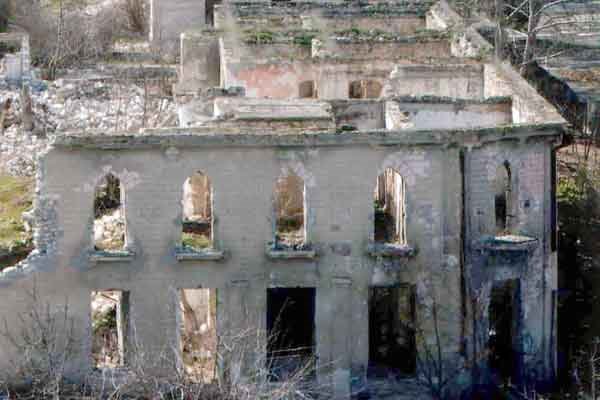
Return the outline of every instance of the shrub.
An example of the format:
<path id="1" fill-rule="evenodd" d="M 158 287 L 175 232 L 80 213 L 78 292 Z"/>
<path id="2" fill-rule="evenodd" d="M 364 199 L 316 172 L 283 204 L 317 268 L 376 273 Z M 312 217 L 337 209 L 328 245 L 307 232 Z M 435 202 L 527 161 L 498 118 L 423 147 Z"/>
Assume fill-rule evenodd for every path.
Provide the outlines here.
<path id="1" fill-rule="evenodd" d="M 32 60 L 34 64 L 47 69 L 49 79 L 54 79 L 57 70 L 61 68 L 72 67 L 107 54 L 111 47 L 115 36 L 119 33 L 121 21 L 118 10 L 111 7 L 107 7 L 92 15 L 86 14 L 80 3 L 75 2 L 59 1 L 57 8 L 42 5 L 33 1 L 25 1 L 19 4 L 15 18 L 18 25 L 27 30 L 30 36 Z"/>

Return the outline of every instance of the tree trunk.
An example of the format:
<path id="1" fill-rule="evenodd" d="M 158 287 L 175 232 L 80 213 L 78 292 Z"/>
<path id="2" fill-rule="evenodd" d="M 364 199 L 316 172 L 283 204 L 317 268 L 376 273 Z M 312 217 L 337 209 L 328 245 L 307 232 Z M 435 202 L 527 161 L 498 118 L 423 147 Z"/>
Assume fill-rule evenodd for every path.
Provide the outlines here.
<path id="1" fill-rule="evenodd" d="M 529 13 L 527 35 L 524 53 L 522 63 L 520 70 L 521 75 L 525 75 L 528 65 L 534 60 L 536 43 L 537 41 L 537 29 L 540 19 L 540 15 L 538 12 L 541 5 L 538 0 L 529 0 Z"/>
<path id="2" fill-rule="evenodd" d="M 495 46 L 495 56 L 498 61 L 502 61 L 504 58 L 504 33 L 503 26 L 502 22 L 504 17 L 504 0 L 495 0 L 495 15 L 496 23 Z"/>

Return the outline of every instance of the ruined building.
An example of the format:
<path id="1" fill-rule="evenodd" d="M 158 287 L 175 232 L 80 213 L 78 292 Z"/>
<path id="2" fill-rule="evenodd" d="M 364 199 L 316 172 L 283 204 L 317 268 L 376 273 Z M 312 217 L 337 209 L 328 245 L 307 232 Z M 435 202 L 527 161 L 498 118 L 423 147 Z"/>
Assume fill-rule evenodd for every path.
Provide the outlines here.
<path id="1" fill-rule="evenodd" d="M 40 159 L 35 206 L 35 251 L 25 262 L 0 274 L 0 316 L 18 331 L 19 317 L 30 305 L 26 290 L 35 284 L 44 303 L 67 304 L 81 342 L 73 359 L 75 371 L 127 367 L 141 344 L 147 356 L 175 348 L 190 374 L 199 371 L 210 378 L 227 366 L 215 361 L 220 344 L 235 333 L 255 329 L 268 341 L 251 356 L 241 355 L 232 362 L 241 375 L 253 367 L 250 358 L 264 359 L 276 382 L 304 361 L 315 363 L 315 378 L 339 398 L 377 390 L 378 383 L 413 383 L 426 392 L 423 381 L 454 389 L 470 382 L 549 382 L 555 374 L 556 263 L 555 150 L 561 143 L 565 120 L 508 65 L 493 61 L 491 46 L 444 2 L 310 2 L 260 1 L 212 5 L 214 25 L 181 34 L 181 62 L 176 93 L 180 102 L 178 127 L 124 134 L 71 132 L 59 135 Z M 95 325 L 91 303 L 96 311 L 111 305 L 118 330 L 108 333 Z M 112 354 L 98 354 L 98 343 L 112 334 Z M 10 345 L 0 342 L 0 365 L 13 358 Z M 443 380 L 432 374 L 443 369 Z"/>

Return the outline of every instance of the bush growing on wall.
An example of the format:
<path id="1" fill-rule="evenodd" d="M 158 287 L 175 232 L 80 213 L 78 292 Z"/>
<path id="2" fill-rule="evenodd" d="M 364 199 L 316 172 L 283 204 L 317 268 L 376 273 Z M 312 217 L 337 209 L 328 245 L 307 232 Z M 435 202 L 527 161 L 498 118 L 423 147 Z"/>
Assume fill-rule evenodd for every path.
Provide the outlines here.
<path id="1" fill-rule="evenodd" d="M 92 14 L 86 12 L 82 3 L 75 0 L 59 0 L 56 5 L 42 3 L 30 0 L 19 3 L 16 11 L 15 22 L 30 34 L 32 62 L 37 65 L 47 69 L 48 79 L 53 79 L 57 69 L 74 66 L 107 55 L 122 24 L 121 12 L 116 8 L 105 7 Z"/>

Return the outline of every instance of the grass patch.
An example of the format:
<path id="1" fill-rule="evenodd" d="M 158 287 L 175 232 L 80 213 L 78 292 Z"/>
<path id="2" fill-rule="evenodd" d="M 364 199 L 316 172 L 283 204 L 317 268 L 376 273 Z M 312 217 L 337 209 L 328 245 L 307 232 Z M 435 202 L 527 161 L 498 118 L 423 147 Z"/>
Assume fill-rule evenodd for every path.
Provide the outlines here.
<path id="1" fill-rule="evenodd" d="M 34 184 L 32 178 L 14 177 L 6 175 L 0 175 L 0 247 L 5 248 L 10 248 L 19 247 L 24 243 L 30 243 L 32 238 L 31 234 L 26 232 L 22 218 L 22 213 L 32 208 L 33 194 L 33 188 Z"/>

